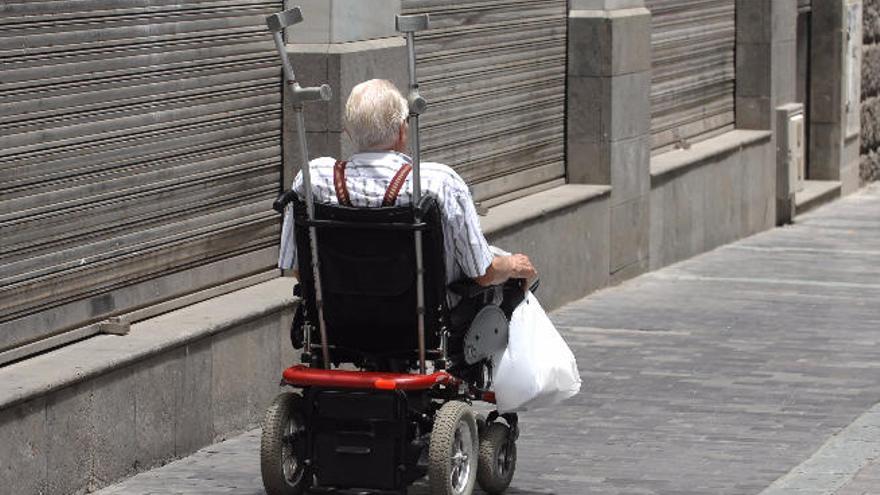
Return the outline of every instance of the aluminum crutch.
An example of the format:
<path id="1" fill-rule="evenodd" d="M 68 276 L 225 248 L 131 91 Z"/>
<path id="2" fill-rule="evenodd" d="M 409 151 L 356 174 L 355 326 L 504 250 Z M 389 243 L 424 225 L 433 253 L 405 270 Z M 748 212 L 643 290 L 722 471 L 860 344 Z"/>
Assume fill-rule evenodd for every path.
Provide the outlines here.
<path id="1" fill-rule="evenodd" d="M 292 64 L 287 56 L 282 36 L 283 28 L 303 22 L 302 12 L 298 6 L 291 9 L 266 17 L 266 23 L 274 38 L 276 48 L 281 58 L 286 84 L 290 87 L 301 153 L 302 164 L 301 168 L 306 200 L 307 216 L 310 223 L 309 232 L 312 255 L 312 267 L 321 341 L 321 349 L 324 368 L 330 368 L 329 350 L 326 327 L 323 310 L 323 302 L 316 229 L 312 223 L 315 219 L 313 194 L 311 184 L 308 150 L 307 146 L 303 110 L 303 103 L 307 101 L 328 100 L 332 97 L 332 89 L 326 84 L 316 87 L 301 87 L 297 81 Z M 305 333 L 306 349 L 311 354 L 311 332 L 307 329 Z"/>
<path id="2" fill-rule="evenodd" d="M 413 196 L 412 203 L 415 214 L 415 223 L 421 222 L 418 207 L 421 197 L 420 168 L 420 152 L 419 115 L 426 110 L 427 102 L 419 93 L 419 86 L 416 79 L 416 63 L 414 43 L 414 33 L 429 28 L 429 14 L 417 14 L 415 15 L 397 15 L 395 21 L 397 31 L 405 34 L 407 39 L 409 78 L 409 92 L 408 96 L 409 114 L 409 124 L 411 129 L 413 158 Z M 414 232 L 415 242 L 417 277 L 417 309 L 418 327 L 419 365 L 420 373 L 426 374 L 425 304 L 424 275 L 424 263 L 422 249 L 422 233 L 419 229 Z"/>

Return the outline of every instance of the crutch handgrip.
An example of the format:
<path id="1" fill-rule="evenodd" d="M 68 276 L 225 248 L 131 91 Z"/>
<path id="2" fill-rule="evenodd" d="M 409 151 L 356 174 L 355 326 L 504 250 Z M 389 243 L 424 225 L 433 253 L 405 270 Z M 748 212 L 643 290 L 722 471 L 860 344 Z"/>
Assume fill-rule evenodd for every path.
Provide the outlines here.
<path id="1" fill-rule="evenodd" d="M 420 114 L 424 113 L 427 107 L 427 101 L 418 93 L 418 89 L 414 89 L 416 90 L 412 90 L 408 96 L 408 102 L 409 110 L 410 114 L 420 115 Z"/>
<path id="2" fill-rule="evenodd" d="M 326 84 L 314 87 L 302 87 L 295 83 L 291 87 L 295 104 L 307 101 L 329 101 L 332 97 L 332 90 L 330 86 Z"/>
<path id="3" fill-rule="evenodd" d="M 397 15 L 395 21 L 396 31 L 404 33 L 421 31 L 429 28 L 429 18 L 428 14 L 415 14 L 411 15 Z"/>
<path id="4" fill-rule="evenodd" d="M 302 22 L 303 18 L 300 7 L 294 7 L 294 8 L 271 15 L 266 18 L 266 22 L 268 27 L 271 32 L 280 32 L 286 27 Z"/>

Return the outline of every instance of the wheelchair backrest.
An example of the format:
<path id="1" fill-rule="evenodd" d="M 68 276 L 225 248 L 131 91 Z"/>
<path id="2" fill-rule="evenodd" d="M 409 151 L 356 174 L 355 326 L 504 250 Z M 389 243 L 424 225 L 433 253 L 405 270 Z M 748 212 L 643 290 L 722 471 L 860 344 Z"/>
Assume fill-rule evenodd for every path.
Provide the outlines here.
<path id="1" fill-rule="evenodd" d="M 418 348 L 416 289 L 417 285 L 414 228 L 422 229 L 425 296 L 425 326 L 426 348 L 430 351 L 439 348 L 439 332 L 446 324 L 447 312 L 444 250 L 440 212 L 435 198 L 426 195 L 418 206 L 421 221 L 416 228 L 413 207 L 356 208 L 315 203 L 315 222 L 321 274 L 324 315 L 332 361 L 356 352 L 367 356 L 394 357 L 414 356 Z M 306 208 L 303 201 L 294 198 L 295 234 L 306 319 L 314 328 L 318 327 Z"/>

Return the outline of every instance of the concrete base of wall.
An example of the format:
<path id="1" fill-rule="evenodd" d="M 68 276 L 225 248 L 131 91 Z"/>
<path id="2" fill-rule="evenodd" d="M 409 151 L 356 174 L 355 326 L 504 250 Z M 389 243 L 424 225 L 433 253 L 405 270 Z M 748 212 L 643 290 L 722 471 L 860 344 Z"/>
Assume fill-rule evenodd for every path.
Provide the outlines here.
<path id="1" fill-rule="evenodd" d="M 768 131 L 744 131 L 736 130 L 696 144 L 688 150 L 676 150 L 653 157 L 651 167 L 650 269 L 654 270 L 712 249 L 716 247 L 773 227 L 775 223 L 775 182 L 776 178 L 775 155 Z"/>

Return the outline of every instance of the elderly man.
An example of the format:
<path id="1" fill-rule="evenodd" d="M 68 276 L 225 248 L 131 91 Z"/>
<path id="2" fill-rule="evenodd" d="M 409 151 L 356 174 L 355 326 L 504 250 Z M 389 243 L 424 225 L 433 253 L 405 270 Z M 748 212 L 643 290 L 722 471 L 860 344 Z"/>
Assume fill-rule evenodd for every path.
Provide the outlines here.
<path id="1" fill-rule="evenodd" d="M 385 205 L 409 205 L 412 199 L 412 177 L 409 173 L 412 161 L 405 153 L 408 145 L 407 101 L 390 81 L 373 79 L 354 86 L 347 102 L 344 117 L 344 129 L 359 151 L 344 162 L 325 157 L 310 161 L 312 188 L 316 202 L 348 205 L 367 208 Z M 436 163 L 421 162 L 421 191 L 436 198 L 441 209 L 446 257 L 445 261 L 448 283 L 467 276 L 484 286 L 502 283 L 510 278 L 534 279 L 538 273 L 524 254 L 494 255 L 480 229 L 471 195 L 463 179 L 448 166 Z M 283 225 L 279 266 L 285 270 L 297 267 L 292 216 L 288 210 Z M 294 189 L 300 197 L 304 196 L 301 172 L 294 181 Z"/>

